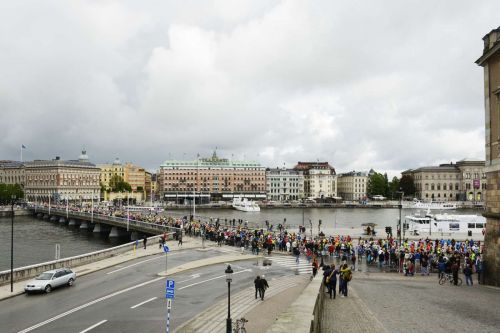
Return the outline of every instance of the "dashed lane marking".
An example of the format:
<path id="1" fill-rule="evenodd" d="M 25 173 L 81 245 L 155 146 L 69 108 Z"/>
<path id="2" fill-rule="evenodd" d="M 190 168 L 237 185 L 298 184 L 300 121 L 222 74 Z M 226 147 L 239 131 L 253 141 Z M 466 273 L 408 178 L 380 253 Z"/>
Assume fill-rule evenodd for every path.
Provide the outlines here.
<path id="1" fill-rule="evenodd" d="M 80 332 L 81 333 L 85 333 L 105 323 L 106 321 L 107 323 L 107 320 L 103 320 L 95 324 Z"/>

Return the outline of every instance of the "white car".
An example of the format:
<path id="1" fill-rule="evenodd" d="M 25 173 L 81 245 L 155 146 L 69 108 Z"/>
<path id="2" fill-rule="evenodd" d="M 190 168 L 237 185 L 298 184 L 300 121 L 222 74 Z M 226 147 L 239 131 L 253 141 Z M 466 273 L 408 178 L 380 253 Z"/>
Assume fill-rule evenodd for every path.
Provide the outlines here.
<path id="1" fill-rule="evenodd" d="M 76 275 L 71 269 L 67 268 L 62 268 L 48 271 L 42 273 L 33 280 L 30 281 L 26 284 L 24 289 L 26 293 L 35 292 L 42 292 L 49 293 L 55 288 L 62 286 L 72 286 L 76 279 Z"/>

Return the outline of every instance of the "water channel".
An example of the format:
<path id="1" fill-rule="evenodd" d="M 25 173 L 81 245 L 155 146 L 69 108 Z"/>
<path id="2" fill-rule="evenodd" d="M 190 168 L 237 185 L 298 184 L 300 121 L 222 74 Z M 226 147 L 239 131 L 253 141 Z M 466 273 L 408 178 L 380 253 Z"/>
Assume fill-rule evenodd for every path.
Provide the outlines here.
<path id="1" fill-rule="evenodd" d="M 128 240 L 123 238 L 119 239 L 110 238 L 84 230 L 80 230 L 74 227 L 62 226 L 57 223 L 37 219 L 30 216 L 20 216 L 15 218 L 14 229 L 14 266 L 18 267 L 53 260 L 55 256 L 55 243 L 60 244 L 61 252 L 61 258 L 73 256 L 98 250 L 121 244 Z M 276 226 L 286 218 L 286 224 L 289 230 L 294 231 L 300 225 L 304 225 L 309 232 L 310 227 L 309 220 L 312 221 L 314 233 L 317 233 L 318 221 L 322 220 L 322 230 L 327 234 L 336 234 L 336 228 L 360 228 L 362 223 L 377 223 L 379 230 L 391 225 L 395 231 L 399 215 L 399 209 L 371 208 L 336 208 L 273 208 L 271 209 L 263 209 L 259 212 L 253 213 L 245 213 L 230 209 L 196 209 L 196 216 L 219 218 L 222 222 L 226 219 L 242 219 L 251 222 L 256 222 L 263 227 L 266 220 Z M 10 218 L 0 218 L 0 271 L 10 269 L 10 239 L 11 223 Z M 179 216 L 192 214 L 192 210 L 187 208 L 186 210 L 177 210 L 165 213 Z M 450 214 L 456 213 L 463 214 L 480 214 L 482 211 L 464 210 L 447 212 Z M 413 213 L 413 210 L 403 209 L 402 216 Z"/>

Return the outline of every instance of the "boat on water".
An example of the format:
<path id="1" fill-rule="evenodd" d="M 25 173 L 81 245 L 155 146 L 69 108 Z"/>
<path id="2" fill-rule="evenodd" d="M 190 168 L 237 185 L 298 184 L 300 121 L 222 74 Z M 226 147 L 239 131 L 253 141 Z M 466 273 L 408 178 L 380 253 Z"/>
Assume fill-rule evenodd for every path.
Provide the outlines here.
<path id="1" fill-rule="evenodd" d="M 411 202 L 406 204 L 403 204 L 403 208 L 411 209 L 440 210 L 454 210 L 460 207 L 456 204 L 458 203 L 450 202 L 440 202 L 434 201 L 426 202 L 418 200 L 415 200 Z"/>
<path id="2" fill-rule="evenodd" d="M 239 198 L 239 197 L 233 199 L 232 206 L 234 208 L 237 210 L 247 212 L 259 212 L 260 208 L 256 202 L 250 201 L 245 198 Z"/>
<path id="3" fill-rule="evenodd" d="M 486 220 L 483 216 L 477 215 L 440 214 L 432 215 L 428 213 L 423 216 L 419 214 L 415 214 L 405 217 L 405 226 L 410 233 L 414 235 L 420 235 L 423 233 L 427 233 L 432 234 L 432 232 L 438 233 L 448 233 L 452 234 L 455 233 L 466 234 L 470 236 L 483 234 L 486 224 Z"/>

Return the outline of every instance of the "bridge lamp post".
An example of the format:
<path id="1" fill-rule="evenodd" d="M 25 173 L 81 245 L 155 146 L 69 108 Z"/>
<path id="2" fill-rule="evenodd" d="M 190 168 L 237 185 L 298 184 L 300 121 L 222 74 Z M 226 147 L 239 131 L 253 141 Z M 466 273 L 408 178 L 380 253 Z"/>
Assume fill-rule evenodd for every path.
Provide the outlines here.
<path id="1" fill-rule="evenodd" d="M 13 276 L 14 256 L 14 204 L 16 199 L 16 195 L 12 195 L 11 198 L 11 259 L 10 280 L 10 284 L 11 294 L 13 291 Z"/>
<path id="2" fill-rule="evenodd" d="M 232 322 L 230 312 L 230 285 L 232 281 L 232 277 L 233 271 L 230 265 L 228 265 L 226 270 L 225 270 L 227 285 L 228 283 L 228 313 L 226 323 L 226 333 L 231 333 L 232 331 Z"/>

